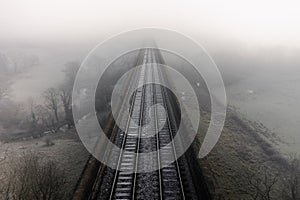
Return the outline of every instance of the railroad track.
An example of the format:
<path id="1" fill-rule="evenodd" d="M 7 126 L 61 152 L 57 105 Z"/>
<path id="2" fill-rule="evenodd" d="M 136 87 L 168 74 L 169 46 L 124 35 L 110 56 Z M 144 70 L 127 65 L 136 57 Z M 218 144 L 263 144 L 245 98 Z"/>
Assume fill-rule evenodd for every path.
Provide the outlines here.
<path id="1" fill-rule="evenodd" d="M 115 165 L 115 170 L 107 167 L 105 169 L 101 168 L 101 172 L 97 176 L 88 199 L 92 200 L 101 199 L 155 199 L 159 200 L 166 199 L 200 199 L 193 182 L 193 178 L 189 169 L 189 165 L 184 157 L 177 159 L 176 149 L 181 146 L 170 145 L 166 148 L 162 148 L 171 142 L 177 131 L 176 116 L 173 110 L 174 102 L 170 97 L 168 90 L 160 85 L 154 84 L 144 84 L 147 82 L 156 82 L 165 80 L 163 73 L 159 67 L 159 63 L 164 64 L 159 50 L 149 48 L 141 51 L 138 63 L 141 67 L 136 69 L 129 90 L 133 91 L 134 86 L 139 85 L 144 85 L 133 92 L 133 97 L 125 97 L 131 102 L 129 112 L 131 117 L 124 117 L 120 111 L 121 120 L 126 124 L 126 130 L 120 130 L 115 124 L 112 130 L 116 132 L 114 140 L 115 145 L 119 146 L 121 150 L 118 152 L 113 152 L 108 156 Z M 153 152 L 157 150 L 157 154 L 145 161 L 145 157 L 140 157 L 141 153 Z M 159 121 L 165 121 L 164 126 L 159 130 Z M 154 120 L 154 126 L 142 126 Z M 152 172 L 140 173 L 141 169 L 145 169 Z M 165 110 L 158 109 L 157 104 L 163 106 Z M 147 133 L 157 133 L 148 138 Z M 154 171 L 150 169 L 152 166 L 159 170 Z M 133 122 L 139 125 L 140 126 L 133 126 Z M 170 159 L 175 161 L 170 164 Z M 147 164 L 151 161 L 151 165 Z"/>
<path id="2" fill-rule="evenodd" d="M 182 181 L 181 174 L 178 162 L 175 158 L 176 152 L 174 145 L 171 148 L 160 150 L 154 158 L 152 167 L 158 165 L 158 171 L 147 173 L 137 173 L 138 168 L 146 168 L 150 166 L 143 166 L 144 162 L 139 157 L 139 152 L 155 151 L 168 144 L 172 139 L 174 130 L 171 126 L 171 119 L 167 116 L 167 123 L 161 131 L 157 131 L 157 124 L 152 128 L 155 130 L 146 130 L 146 133 L 150 131 L 156 133 L 154 137 L 148 138 L 143 137 L 144 132 L 141 125 L 136 129 L 129 130 L 131 119 L 140 125 L 144 124 L 146 120 L 155 119 L 156 121 L 165 120 L 159 118 L 164 115 L 158 114 L 159 110 L 155 109 L 147 115 L 151 105 L 158 104 L 163 105 L 168 113 L 164 92 L 161 86 L 150 84 L 137 89 L 133 99 L 131 111 L 131 116 L 128 120 L 127 130 L 121 135 L 122 144 L 121 148 L 125 150 L 120 152 L 117 167 L 114 176 L 114 180 L 112 185 L 109 199 L 185 199 L 185 194 Z M 155 51 L 151 49 L 146 49 L 144 56 L 143 65 L 138 79 L 139 85 L 143 85 L 148 81 L 152 81 L 160 78 L 156 59 Z M 161 166 L 166 166 L 170 159 L 174 159 L 175 162 L 161 169 Z M 130 151 L 133 151 L 137 153 L 135 157 Z M 170 158 L 170 151 L 172 154 L 173 158 Z M 127 170 L 134 172 L 129 174 Z"/>

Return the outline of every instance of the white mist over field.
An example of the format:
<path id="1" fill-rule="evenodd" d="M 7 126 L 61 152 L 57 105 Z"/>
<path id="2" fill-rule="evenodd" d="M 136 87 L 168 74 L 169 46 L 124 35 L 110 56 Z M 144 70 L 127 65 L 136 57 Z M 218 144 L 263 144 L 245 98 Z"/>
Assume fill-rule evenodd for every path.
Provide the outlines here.
<path id="1" fill-rule="evenodd" d="M 63 81 L 65 75 L 63 72 L 65 68 L 66 63 L 74 61 L 81 62 L 83 58 L 88 51 L 85 47 L 78 47 L 74 46 L 70 47 L 61 46 L 59 47 L 29 48 L 25 48 L 18 51 L 24 51 L 31 54 L 39 57 L 39 63 L 26 72 L 19 75 L 15 78 L 11 86 L 12 92 L 11 97 L 19 101 L 26 101 L 30 98 L 33 98 L 37 101 L 39 101 L 43 92 L 50 87 L 55 87 Z"/>

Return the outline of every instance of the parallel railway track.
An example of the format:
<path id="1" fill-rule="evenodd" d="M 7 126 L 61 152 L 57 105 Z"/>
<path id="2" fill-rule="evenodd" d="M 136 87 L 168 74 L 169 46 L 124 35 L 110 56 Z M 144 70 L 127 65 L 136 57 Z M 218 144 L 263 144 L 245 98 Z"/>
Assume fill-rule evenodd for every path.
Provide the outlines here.
<path id="1" fill-rule="evenodd" d="M 156 84 L 143 84 L 147 81 L 165 81 L 165 78 L 158 64 L 163 62 L 159 51 L 155 49 L 145 49 L 140 52 L 140 57 L 138 63 L 141 67 L 136 69 L 129 90 L 133 90 L 135 85 L 144 85 L 134 92 L 132 97 L 125 98 L 131 98 L 130 111 L 129 109 L 130 117 L 124 117 L 120 116 L 126 125 L 126 130 L 120 130 L 115 124 L 112 130 L 115 134 L 114 143 L 122 149 L 118 152 L 112 152 L 108 157 L 115 162 L 115 170 L 108 167 L 100 168 L 90 193 L 88 199 L 92 200 L 101 199 L 156 199 L 160 200 L 167 199 L 200 199 L 193 182 L 193 178 L 186 160 L 184 157 L 177 160 L 176 149 L 181 147 L 170 145 L 169 148 L 162 148 L 171 142 L 177 131 L 176 117 L 172 107 L 173 103 L 166 88 Z M 138 155 L 141 153 L 152 152 L 157 151 L 157 155 L 151 158 L 152 163 L 158 170 L 145 173 L 137 173 L 142 169 L 152 167 L 145 164 L 146 162 Z M 145 130 L 142 125 L 147 124 L 151 119 L 155 121 L 155 125 L 147 128 L 152 130 Z M 165 109 L 165 115 L 154 105 L 161 104 Z M 159 131 L 158 122 L 165 120 L 165 125 Z M 146 137 L 149 132 L 155 133 L 152 137 Z M 137 127 L 133 126 L 133 122 L 140 125 Z M 170 159 L 176 160 L 168 165 Z M 129 153 L 134 151 L 136 154 Z"/>

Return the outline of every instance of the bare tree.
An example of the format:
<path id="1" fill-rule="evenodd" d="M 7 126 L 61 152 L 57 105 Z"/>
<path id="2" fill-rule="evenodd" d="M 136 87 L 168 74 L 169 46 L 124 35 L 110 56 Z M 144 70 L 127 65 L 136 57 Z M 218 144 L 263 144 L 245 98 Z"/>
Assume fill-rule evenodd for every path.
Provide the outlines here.
<path id="1" fill-rule="evenodd" d="M 61 84 L 60 89 L 60 95 L 61 101 L 63 105 L 64 111 L 65 121 L 68 125 L 69 128 L 71 128 L 74 124 L 72 113 L 72 93 L 73 87 L 78 69 L 79 69 L 80 65 L 78 62 L 72 61 L 74 62 L 68 62 L 65 66 L 64 72 L 65 74 L 65 80 L 63 84 Z"/>
<path id="2" fill-rule="evenodd" d="M 65 64 L 65 69 L 63 71 L 65 74 L 65 79 L 66 77 L 65 84 L 66 84 L 70 87 L 72 88 L 74 82 L 76 77 L 76 75 L 79 69 L 80 65 L 80 63 L 76 61 L 71 61 L 73 62 L 69 62 Z"/>
<path id="3" fill-rule="evenodd" d="M 38 127 L 39 119 L 37 116 L 36 111 L 36 107 L 32 98 L 30 99 L 29 100 L 30 117 L 30 128 L 29 126 L 30 131 L 36 131 Z"/>
<path id="4" fill-rule="evenodd" d="M 38 116 L 40 127 L 41 125 L 41 129 L 46 129 L 51 132 L 54 133 L 57 131 L 57 124 L 52 113 L 48 109 L 41 105 L 38 105 L 36 108 L 37 118 Z"/>
<path id="5" fill-rule="evenodd" d="M 52 112 L 55 118 L 57 124 L 59 124 L 60 120 L 59 119 L 59 108 L 60 106 L 59 95 L 58 91 L 54 88 L 49 88 L 44 92 L 45 106 L 48 109 Z"/>
<path id="6" fill-rule="evenodd" d="M 48 161 L 44 160 L 36 154 L 32 153 L 25 153 L 22 158 L 12 165 L 8 183 L 3 191 L 2 196 L 3 199 L 12 200 L 28 200 L 26 199 L 38 200 L 42 199 L 47 200 L 65 199 L 65 194 L 66 176 L 63 170 L 60 169 L 57 164 L 53 161 Z"/>
<path id="7" fill-rule="evenodd" d="M 72 94 L 71 91 L 63 90 L 61 90 L 60 93 L 61 102 L 62 102 L 64 110 L 65 121 L 67 124 L 69 129 L 70 128 L 74 125 L 74 122 L 72 114 L 72 106 L 71 102 L 72 98 Z"/>
<path id="8" fill-rule="evenodd" d="M 286 174 L 283 175 L 283 181 L 284 185 L 283 192 L 283 198 L 287 200 L 300 200 L 300 159 L 295 156 L 291 156 L 291 160 L 290 161 L 288 171 L 287 169 Z"/>
<path id="9" fill-rule="evenodd" d="M 278 173 L 275 174 L 265 167 L 262 167 L 261 169 L 254 173 L 255 172 L 247 174 L 248 184 L 250 189 L 249 194 L 254 200 L 272 200 L 272 194 L 274 191 L 275 185 L 278 181 L 278 177 L 279 177 Z"/>

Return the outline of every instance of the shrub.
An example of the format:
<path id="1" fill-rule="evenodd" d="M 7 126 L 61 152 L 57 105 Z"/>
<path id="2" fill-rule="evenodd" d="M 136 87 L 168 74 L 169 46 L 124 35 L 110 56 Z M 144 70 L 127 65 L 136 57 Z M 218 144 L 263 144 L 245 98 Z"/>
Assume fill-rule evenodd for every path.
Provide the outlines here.
<path id="1" fill-rule="evenodd" d="M 65 172 L 58 166 L 56 162 L 48 160 L 47 161 L 43 159 L 36 154 L 32 153 L 26 153 L 11 166 L 11 171 L 8 178 L 8 183 L 5 188 L 2 188 L 2 199 L 13 200 L 25 200 L 29 199 L 34 200 L 57 200 L 64 199 L 66 194 L 64 188 L 66 184 L 66 179 Z"/>

